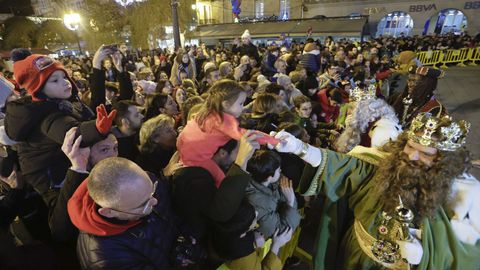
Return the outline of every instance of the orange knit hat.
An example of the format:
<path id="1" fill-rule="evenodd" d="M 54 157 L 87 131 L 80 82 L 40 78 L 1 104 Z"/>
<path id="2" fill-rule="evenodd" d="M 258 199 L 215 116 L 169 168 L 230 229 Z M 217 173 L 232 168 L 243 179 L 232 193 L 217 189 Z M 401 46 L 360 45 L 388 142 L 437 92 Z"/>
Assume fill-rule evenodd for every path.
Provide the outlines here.
<path id="1" fill-rule="evenodd" d="M 38 97 L 38 93 L 52 73 L 58 70 L 62 70 L 67 76 L 68 80 L 72 83 L 72 87 L 76 87 L 72 80 L 68 76 L 66 71 L 63 65 L 59 62 L 47 56 L 38 54 L 32 54 L 24 59 L 15 62 L 13 66 L 15 78 L 19 85 L 23 88 L 32 96 L 32 100 L 36 101 L 43 100 Z"/>

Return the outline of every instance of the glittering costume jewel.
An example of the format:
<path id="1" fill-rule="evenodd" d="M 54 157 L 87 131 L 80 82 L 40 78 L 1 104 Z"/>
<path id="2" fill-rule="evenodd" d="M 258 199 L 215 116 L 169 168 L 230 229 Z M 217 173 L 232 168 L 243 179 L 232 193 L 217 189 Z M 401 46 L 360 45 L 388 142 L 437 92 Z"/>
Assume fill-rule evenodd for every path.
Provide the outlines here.
<path id="1" fill-rule="evenodd" d="M 409 108 L 413 102 L 413 100 L 409 95 L 402 100 L 404 107 L 402 118 L 402 123 L 404 126 L 407 119 L 410 115 L 408 113 Z"/>

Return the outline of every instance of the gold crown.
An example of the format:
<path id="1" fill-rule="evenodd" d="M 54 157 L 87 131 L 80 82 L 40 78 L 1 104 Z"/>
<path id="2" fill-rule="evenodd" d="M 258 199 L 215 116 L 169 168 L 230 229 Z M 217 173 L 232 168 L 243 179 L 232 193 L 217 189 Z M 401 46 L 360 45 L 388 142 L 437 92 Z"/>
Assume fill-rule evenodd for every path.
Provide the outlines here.
<path id="1" fill-rule="evenodd" d="M 371 84 L 365 89 L 363 89 L 359 87 L 358 86 L 350 91 L 350 96 L 352 99 L 352 100 L 356 102 L 364 100 L 376 99 L 376 86 L 375 84 Z"/>
<path id="2" fill-rule="evenodd" d="M 435 148 L 444 151 L 454 151 L 461 147 L 465 144 L 467 135 L 470 128 L 470 123 L 464 120 L 461 120 L 455 123 L 449 116 L 437 117 L 432 116 L 430 113 L 419 113 L 413 120 L 410 128 L 408 132 L 408 138 L 422 145 Z"/>

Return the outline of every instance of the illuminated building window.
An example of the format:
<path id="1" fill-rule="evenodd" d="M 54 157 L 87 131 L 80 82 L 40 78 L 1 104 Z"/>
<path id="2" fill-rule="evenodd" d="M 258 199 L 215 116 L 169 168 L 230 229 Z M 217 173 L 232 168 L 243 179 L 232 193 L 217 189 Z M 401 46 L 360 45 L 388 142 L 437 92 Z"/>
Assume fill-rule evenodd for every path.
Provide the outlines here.
<path id="1" fill-rule="evenodd" d="M 388 14 L 381 19 L 377 27 L 377 36 L 384 35 L 396 37 L 402 35 L 406 36 L 410 35 L 413 27 L 413 21 L 411 17 L 408 13 L 399 11 L 393 12 Z"/>
<path id="2" fill-rule="evenodd" d="M 280 0 L 280 4 L 279 19 L 284 20 L 288 20 L 290 16 L 290 0 Z"/>
<path id="3" fill-rule="evenodd" d="M 255 0 L 255 18 L 260 18 L 264 16 L 264 11 L 265 1 L 263 0 Z"/>

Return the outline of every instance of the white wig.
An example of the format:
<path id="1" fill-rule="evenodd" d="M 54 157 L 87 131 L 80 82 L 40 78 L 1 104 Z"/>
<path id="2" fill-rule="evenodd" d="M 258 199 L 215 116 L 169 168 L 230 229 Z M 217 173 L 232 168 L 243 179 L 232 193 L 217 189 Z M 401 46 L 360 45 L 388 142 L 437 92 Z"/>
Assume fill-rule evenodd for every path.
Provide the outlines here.
<path id="1" fill-rule="evenodd" d="M 336 141 L 334 145 L 337 152 L 346 153 L 350 151 L 361 142 L 361 134 L 366 133 L 370 123 L 383 119 L 390 120 L 389 122 L 398 123 L 399 121 L 393 108 L 382 99 L 367 99 L 354 103 L 351 115 L 347 116 L 345 123 L 346 125 L 345 129 Z M 391 137 L 396 138 L 399 132 L 397 130 Z M 379 144 L 371 144 L 375 146 Z"/>

